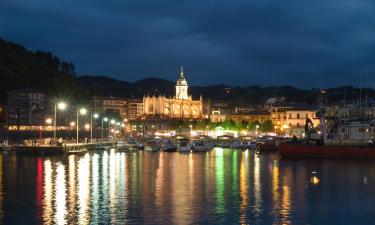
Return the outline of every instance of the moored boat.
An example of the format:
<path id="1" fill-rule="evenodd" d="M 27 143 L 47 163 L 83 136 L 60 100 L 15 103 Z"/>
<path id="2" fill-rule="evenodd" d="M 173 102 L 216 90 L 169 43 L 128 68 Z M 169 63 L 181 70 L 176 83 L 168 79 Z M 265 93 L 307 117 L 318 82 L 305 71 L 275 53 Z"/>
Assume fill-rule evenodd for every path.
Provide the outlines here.
<path id="1" fill-rule="evenodd" d="M 321 115 L 321 121 L 320 130 L 310 129 L 308 124 L 312 121 L 306 120 L 305 128 L 306 136 L 304 140 L 299 143 L 295 140 L 292 142 L 280 144 L 279 148 L 281 157 L 284 158 L 308 157 L 329 158 L 340 158 L 355 159 L 359 158 L 364 159 L 375 159 L 375 143 L 374 139 L 375 127 L 375 121 L 367 119 L 342 119 L 335 117 L 326 118 Z"/>
<path id="2" fill-rule="evenodd" d="M 155 140 L 147 140 L 145 144 L 144 149 L 146 151 L 155 152 L 160 150 L 161 148 L 160 143 Z"/>
<path id="3" fill-rule="evenodd" d="M 191 150 L 191 147 L 189 139 L 183 138 L 182 139 L 178 139 L 177 147 L 179 152 L 183 153 L 188 152 L 192 151 Z"/>
<path id="4" fill-rule="evenodd" d="M 161 147 L 162 150 L 168 152 L 173 152 L 177 151 L 177 146 L 169 140 L 166 140 L 162 142 Z"/>
<path id="5" fill-rule="evenodd" d="M 195 140 L 197 141 L 193 141 L 192 146 L 192 150 L 195 152 L 204 152 L 209 151 L 211 147 L 210 146 L 208 143 L 202 140 Z"/>
<path id="6" fill-rule="evenodd" d="M 279 149 L 279 141 L 277 137 L 274 137 L 269 136 L 265 137 L 262 137 L 257 143 L 257 150 L 261 151 L 259 152 L 266 151 L 278 151 Z"/>

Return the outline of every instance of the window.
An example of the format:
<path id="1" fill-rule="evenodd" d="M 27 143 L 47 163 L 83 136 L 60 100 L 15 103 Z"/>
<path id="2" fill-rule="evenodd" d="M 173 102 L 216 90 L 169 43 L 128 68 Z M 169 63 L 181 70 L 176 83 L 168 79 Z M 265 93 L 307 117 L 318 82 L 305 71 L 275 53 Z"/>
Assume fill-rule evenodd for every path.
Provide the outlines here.
<path id="1" fill-rule="evenodd" d="M 289 119 L 292 119 L 292 113 L 289 113 Z"/>
<path id="2" fill-rule="evenodd" d="M 300 115 L 301 114 L 297 113 L 297 119 L 300 119 Z M 297 126 L 299 126 L 298 124 Z"/>
<path id="3" fill-rule="evenodd" d="M 297 123 L 297 127 L 301 126 L 299 125 L 301 124 Z"/>

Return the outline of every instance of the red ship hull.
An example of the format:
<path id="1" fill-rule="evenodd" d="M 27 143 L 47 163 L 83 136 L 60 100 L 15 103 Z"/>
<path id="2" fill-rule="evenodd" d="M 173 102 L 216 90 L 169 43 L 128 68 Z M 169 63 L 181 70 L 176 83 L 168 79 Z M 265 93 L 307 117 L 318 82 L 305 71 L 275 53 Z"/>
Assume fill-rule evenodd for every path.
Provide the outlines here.
<path id="1" fill-rule="evenodd" d="M 367 159 L 375 159 L 375 146 L 370 146 L 372 147 L 366 146 L 333 146 L 298 144 L 284 143 L 279 145 L 279 151 L 282 158 L 304 158 L 308 157 L 323 158 L 343 158 L 352 159 L 356 158 Z"/>
<path id="2" fill-rule="evenodd" d="M 258 146 L 257 146 L 259 151 L 278 151 L 279 149 L 277 145 L 273 144 L 258 144 Z"/>

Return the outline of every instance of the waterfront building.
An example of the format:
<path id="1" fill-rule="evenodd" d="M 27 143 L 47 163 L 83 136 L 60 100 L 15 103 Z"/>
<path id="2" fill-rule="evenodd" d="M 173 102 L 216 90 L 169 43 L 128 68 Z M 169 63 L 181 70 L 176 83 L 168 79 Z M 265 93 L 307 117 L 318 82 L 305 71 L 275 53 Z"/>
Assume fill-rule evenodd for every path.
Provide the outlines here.
<path id="1" fill-rule="evenodd" d="M 223 122 L 227 120 L 231 120 L 235 122 L 246 122 L 250 123 L 257 122 L 262 123 L 266 121 L 271 120 L 271 115 L 269 111 L 259 110 L 245 111 L 231 112 L 227 110 L 220 109 L 216 109 L 212 111 L 211 118 L 211 122 Z"/>
<path id="2" fill-rule="evenodd" d="M 41 112 L 45 109 L 45 94 L 36 90 L 28 89 L 16 89 L 7 93 L 7 123 L 9 126 L 13 125 L 17 126 L 24 125 L 38 125 L 43 123 L 44 119 Z"/>
<path id="3" fill-rule="evenodd" d="M 282 107 L 271 107 L 272 121 L 275 126 L 276 131 L 287 134 L 291 136 L 303 137 L 305 132 L 305 128 L 306 120 L 310 118 L 315 128 L 320 124 L 320 120 L 316 116 L 317 111 L 318 111 L 316 107 L 310 106 L 284 106 Z"/>
<path id="4" fill-rule="evenodd" d="M 112 96 L 108 97 L 94 96 L 92 100 L 92 103 L 93 111 L 98 113 L 105 114 L 117 114 L 121 117 L 125 118 L 126 114 L 126 108 L 127 100 L 126 98 L 114 97 Z"/>
<path id="5" fill-rule="evenodd" d="M 139 118 L 143 113 L 143 100 L 141 99 L 129 99 L 127 100 L 126 109 L 126 118 L 129 120 L 133 120 Z"/>
<path id="6" fill-rule="evenodd" d="M 164 116 L 170 118 L 193 119 L 198 119 L 203 118 L 203 111 L 202 113 L 203 105 L 203 100 L 201 96 L 199 100 L 193 100 L 191 95 L 188 95 L 188 84 L 185 78 L 183 69 L 181 66 L 180 74 L 175 86 L 176 94 L 174 97 L 158 96 L 145 96 L 143 99 L 143 115 L 159 115 Z"/>
<path id="7" fill-rule="evenodd" d="M 113 115 L 117 115 L 124 119 L 132 120 L 137 118 L 141 116 L 143 112 L 143 100 L 141 99 L 133 99 L 117 97 L 103 97 L 95 96 L 92 101 L 92 105 L 93 111 L 102 114 Z"/>

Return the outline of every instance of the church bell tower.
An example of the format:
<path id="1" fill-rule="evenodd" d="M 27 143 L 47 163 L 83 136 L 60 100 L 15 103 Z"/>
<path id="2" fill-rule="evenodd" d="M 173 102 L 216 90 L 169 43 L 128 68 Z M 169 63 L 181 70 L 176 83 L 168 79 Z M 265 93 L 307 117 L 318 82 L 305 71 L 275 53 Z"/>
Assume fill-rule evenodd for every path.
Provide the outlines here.
<path id="1" fill-rule="evenodd" d="M 188 100 L 186 99 L 190 98 L 188 96 L 188 87 L 187 82 L 184 76 L 184 73 L 182 65 L 180 68 L 180 73 L 178 81 L 177 79 L 176 88 L 176 99 Z"/>

